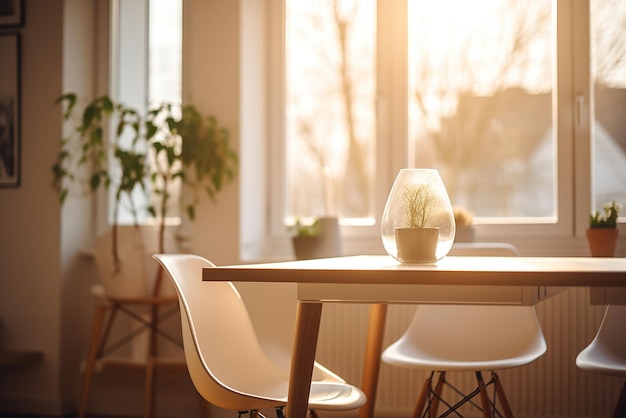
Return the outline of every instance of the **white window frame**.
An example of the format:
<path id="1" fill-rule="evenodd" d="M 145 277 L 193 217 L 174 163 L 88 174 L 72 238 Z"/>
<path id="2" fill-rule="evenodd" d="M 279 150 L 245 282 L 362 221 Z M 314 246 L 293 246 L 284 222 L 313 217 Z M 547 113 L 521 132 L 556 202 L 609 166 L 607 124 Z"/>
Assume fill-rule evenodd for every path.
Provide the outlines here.
<path id="1" fill-rule="evenodd" d="M 553 103 L 554 120 L 558 122 L 556 133 L 557 160 L 555 177 L 557 182 L 557 221 L 553 223 L 514 223 L 482 222 L 476 225 L 478 238 L 483 241 L 507 241 L 516 243 L 524 254 L 524 248 L 536 253 L 564 255 L 586 251 L 584 235 L 591 209 L 591 183 L 590 84 L 589 8 L 588 1 L 555 0 L 555 16 L 559 46 L 554 64 L 558 74 Z M 380 252 L 382 247 L 380 240 L 379 222 L 388 192 L 398 170 L 407 166 L 407 141 L 393 141 L 394 138 L 407 138 L 407 108 L 406 99 L 407 79 L 405 44 L 396 40 L 406 38 L 406 19 L 398 18 L 407 14 L 406 0 L 379 0 L 377 75 L 377 143 L 376 226 L 342 227 L 343 253 Z M 267 204 L 270 208 L 268 234 L 271 248 L 284 253 L 286 244 L 276 245 L 277 240 L 285 240 L 289 235 L 284 226 L 281 201 L 284 175 L 282 160 L 285 154 L 282 139 L 284 135 L 284 42 L 284 0 L 268 0 L 271 6 L 268 10 L 270 22 L 268 36 L 271 60 L 268 64 L 270 100 L 269 109 L 268 145 L 270 164 Z M 576 97 L 583 97 L 583 106 L 576 108 Z"/>

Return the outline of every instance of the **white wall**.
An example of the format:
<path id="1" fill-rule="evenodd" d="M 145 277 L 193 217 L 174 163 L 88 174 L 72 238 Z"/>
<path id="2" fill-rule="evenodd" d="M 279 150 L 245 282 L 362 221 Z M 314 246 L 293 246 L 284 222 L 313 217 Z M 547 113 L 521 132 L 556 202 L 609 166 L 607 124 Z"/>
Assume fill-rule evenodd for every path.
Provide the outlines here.
<path id="1" fill-rule="evenodd" d="M 26 25 L 18 31 L 22 34 L 21 107 L 22 111 L 21 152 L 21 186 L 15 189 L 0 189 L 0 234 L 1 238 L 0 263 L 2 270 L 0 282 L 0 348 L 21 349 L 36 349 L 44 352 L 44 361 L 39 365 L 17 370 L 2 370 L 0 377 L 0 411 L 9 407 L 29 407 L 31 412 L 46 411 L 60 412 L 62 400 L 60 395 L 62 391 L 60 378 L 62 341 L 62 280 L 61 213 L 56 194 L 51 186 L 51 168 L 61 134 L 60 111 L 55 110 L 53 103 L 55 97 L 61 92 L 63 63 L 63 0 L 32 0 L 26 3 Z"/>

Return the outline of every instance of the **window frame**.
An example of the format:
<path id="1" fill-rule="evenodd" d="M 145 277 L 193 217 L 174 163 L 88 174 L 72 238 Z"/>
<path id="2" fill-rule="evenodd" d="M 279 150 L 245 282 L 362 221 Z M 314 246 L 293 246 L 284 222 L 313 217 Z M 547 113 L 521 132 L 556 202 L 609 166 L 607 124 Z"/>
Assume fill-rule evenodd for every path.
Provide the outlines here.
<path id="1" fill-rule="evenodd" d="M 557 50 L 554 59 L 556 81 L 553 96 L 553 117 L 555 128 L 557 157 L 555 178 L 557 182 L 556 194 L 557 210 L 556 222 L 511 223 L 478 221 L 476 226 L 478 239 L 482 241 L 505 240 L 518 243 L 536 253 L 572 252 L 584 251 L 584 235 L 592 202 L 591 183 L 590 70 L 589 1 L 573 2 L 566 0 L 555 0 L 553 10 Z M 344 253 L 379 251 L 381 247 L 379 222 L 388 192 L 398 171 L 407 166 L 408 141 L 393 141 L 392 138 L 407 138 L 408 123 L 407 116 L 406 91 L 408 82 L 406 64 L 406 19 L 398 18 L 407 15 L 406 0 L 386 0 L 378 2 L 377 106 L 377 145 L 376 224 L 372 226 L 342 226 L 342 233 Z M 268 195 L 270 239 L 289 237 L 283 222 L 282 203 L 284 143 L 284 67 L 284 23 L 268 34 L 270 53 L 269 90 L 273 92 L 270 102 L 268 144 L 270 163 Z M 267 0 L 272 3 L 270 18 L 275 22 L 284 18 L 285 0 Z M 577 106 L 577 97 L 583 98 L 582 106 Z M 563 250 L 554 250 L 555 243 Z"/>

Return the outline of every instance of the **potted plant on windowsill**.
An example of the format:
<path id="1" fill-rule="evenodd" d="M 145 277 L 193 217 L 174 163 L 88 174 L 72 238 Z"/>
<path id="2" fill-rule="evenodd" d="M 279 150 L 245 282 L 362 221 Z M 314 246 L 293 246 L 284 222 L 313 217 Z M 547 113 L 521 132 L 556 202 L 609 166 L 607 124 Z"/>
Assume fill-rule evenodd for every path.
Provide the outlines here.
<path id="1" fill-rule="evenodd" d="M 341 246 L 339 226 L 338 221 L 336 217 L 327 216 L 315 218 L 312 223 L 305 224 L 298 218 L 295 224 L 292 228 L 295 233 L 292 238 L 292 242 L 295 256 L 297 260 L 331 257 L 336 257 L 341 255 Z"/>
<path id="2" fill-rule="evenodd" d="M 166 252 L 165 231 L 171 195 L 169 186 L 172 182 L 181 181 L 183 186 L 191 188 L 191 201 L 185 202 L 185 212 L 193 221 L 200 191 L 204 189 L 210 198 L 214 199 L 223 186 L 235 178 L 237 157 L 230 144 L 228 131 L 220 126 L 214 117 L 202 117 L 194 106 L 183 107 L 180 118 L 175 117 L 173 105 L 166 103 L 151 109 L 143 117 L 137 110 L 115 102 L 105 95 L 92 100 L 81 113 L 76 111 L 77 97 L 73 92 L 60 96 L 56 101 L 64 106 L 63 120 L 73 122 L 70 136 L 63 139 L 57 160 L 53 167 L 55 184 L 62 204 L 75 186 L 92 194 L 102 187 L 110 191 L 114 200 L 111 229 L 95 242 L 95 258 L 107 293 L 130 292 L 132 296 L 159 295 L 161 288 L 161 269 L 155 269 L 155 278 L 146 278 L 144 240 L 146 234 L 139 225 L 139 215 L 142 211 L 156 220 L 156 228 L 147 228 L 157 243 L 155 251 Z M 134 219 L 132 226 L 120 226 L 120 214 L 122 206 L 126 207 Z M 150 202 L 148 195 L 156 197 L 157 201 L 138 208 L 132 196 L 138 193 L 146 194 L 145 202 Z M 114 133 L 106 138 L 110 119 L 115 122 Z M 137 282 L 139 276 L 144 277 L 146 283 L 128 287 L 132 282 Z M 122 285 L 123 289 L 118 291 L 115 285 Z"/>
<path id="3" fill-rule="evenodd" d="M 455 235 L 454 242 L 475 242 L 475 230 L 473 222 L 473 214 L 467 210 L 461 207 L 454 207 L 453 211 L 455 223 Z"/>
<path id="4" fill-rule="evenodd" d="M 589 227 L 586 231 L 586 235 L 590 251 L 593 257 L 614 257 L 618 234 L 617 223 L 618 215 L 621 209 L 620 204 L 613 201 L 603 206 L 603 215 L 598 211 L 591 213 L 589 219 Z"/>

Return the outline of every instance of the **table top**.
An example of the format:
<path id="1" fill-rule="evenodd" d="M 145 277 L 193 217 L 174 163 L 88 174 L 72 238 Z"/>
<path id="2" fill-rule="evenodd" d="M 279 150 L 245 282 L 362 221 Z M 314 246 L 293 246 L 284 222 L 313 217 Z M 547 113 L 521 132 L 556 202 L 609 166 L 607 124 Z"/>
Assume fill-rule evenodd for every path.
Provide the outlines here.
<path id="1" fill-rule="evenodd" d="M 353 256 L 310 260 L 224 266 L 203 269 L 203 281 L 320 283 L 361 284 L 410 284 L 477 285 L 545 286 L 626 286 L 626 258 L 572 257 L 504 257 L 448 256 L 434 264 L 401 264 L 390 256 L 376 255 Z"/>

